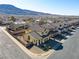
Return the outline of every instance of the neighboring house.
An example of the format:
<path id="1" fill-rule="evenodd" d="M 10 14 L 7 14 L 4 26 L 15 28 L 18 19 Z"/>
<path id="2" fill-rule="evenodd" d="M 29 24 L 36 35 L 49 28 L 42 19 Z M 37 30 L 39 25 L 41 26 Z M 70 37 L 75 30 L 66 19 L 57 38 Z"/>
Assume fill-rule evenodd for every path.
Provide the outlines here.
<path id="1" fill-rule="evenodd" d="M 42 38 L 44 37 L 42 37 L 36 32 L 32 32 L 30 33 L 29 33 L 26 35 L 28 40 L 27 41 L 27 42 L 32 43 L 36 45 L 39 45 L 46 42 L 48 39 L 49 41 L 48 37 Z"/>
<path id="2" fill-rule="evenodd" d="M 15 31 L 18 30 L 20 30 L 26 28 L 27 26 L 25 22 L 14 22 L 10 24 L 8 28 Z"/>
<path id="3" fill-rule="evenodd" d="M 9 25 L 8 28 L 12 33 L 16 34 L 17 33 L 24 32 L 26 28 L 27 30 L 28 26 L 25 22 L 21 22 L 17 21 L 19 22 L 14 22 Z"/>
<path id="4" fill-rule="evenodd" d="M 14 21 L 9 20 L 7 16 L 2 16 L 0 20 L 2 22 L 0 24 L 4 25 L 8 25 L 12 23 Z"/>
<path id="5" fill-rule="evenodd" d="M 58 30 L 58 28 L 57 24 L 51 24 L 53 23 L 49 24 L 50 23 L 42 25 L 43 28 L 45 28 L 44 34 L 45 33 L 43 36 L 49 36 L 53 37 L 59 34 L 60 34 Z"/>
<path id="6" fill-rule="evenodd" d="M 13 23 L 13 21 L 5 20 L 3 19 L 1 22 L 2 25 L 8 25 L 12 23 Z"/>
<path id="7" fill-rule="evenodd" d="M 49 36 L 44 37 L 42 37 L 44 33 L 46 35 L 48 33 L 45 33 L 46 30 L 38 25 L 39 24 L 34 23 L 32 24 L 30 24 L 28 29 L 26 31 L 26 35 L 28 40 L 26 41 L 30 41 L 29 42 L 34 44 L 37 45 L 41 44 L 48 40 L 48 38 L 47 37 Z M 47 38 L 47 39 L 46 40 L 46 38 Z"/>
<path id="8" fill-rule="evenodd" d="M 43 31 L 44 33 L 45 28 L 43 28 L 37 24 L 35 23 L 29 25 L 29 30 L 35 31 L 40 35 L 42 35 Z"/>

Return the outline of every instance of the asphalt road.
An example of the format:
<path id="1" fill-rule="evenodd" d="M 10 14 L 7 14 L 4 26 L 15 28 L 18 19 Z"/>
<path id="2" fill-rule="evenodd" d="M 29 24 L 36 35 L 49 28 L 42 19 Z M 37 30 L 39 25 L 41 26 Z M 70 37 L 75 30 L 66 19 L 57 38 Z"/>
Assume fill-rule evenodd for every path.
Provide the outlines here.
<path id="1" fill-rule="evenodd" d="M 31 59 L 25 52 L 20 49 L 21 48 L 17 46 L 5 33 L 0 29 L 0 59 Z"/>
<path id="2" fill-rule="evenodd" d="M 79 29 L 77 29 L 77 31 L 73 34 L 75 35 L 73 35 L 66 40 L 63 45 L 63 49 L 59 51 L 56 51 L 54 56 L 53 54 L 51 55 L 50 56 L 48 59 L 79 59 Z"/>

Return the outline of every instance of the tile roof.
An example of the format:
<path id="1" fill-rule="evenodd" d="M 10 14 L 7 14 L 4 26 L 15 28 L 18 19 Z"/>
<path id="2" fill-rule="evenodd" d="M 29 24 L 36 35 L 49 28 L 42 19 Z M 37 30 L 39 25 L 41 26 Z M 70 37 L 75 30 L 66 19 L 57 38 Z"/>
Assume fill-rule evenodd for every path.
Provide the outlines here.
<path id="1" fill-rule="evenodd" d="M 40 27 L 38 24 L 34 23 L 29 25 L 31 26 L 29 28 L 33 30 L 34 31 L 40 32 L 44 31 L 44 28 Z"/>
<path id="2" fill-rule="evenodd" d="M 42 38 L 39 34 L 35 32 L 28 33 L 31 35 L 31 36 L 37 39 L 42 39 Z"/>

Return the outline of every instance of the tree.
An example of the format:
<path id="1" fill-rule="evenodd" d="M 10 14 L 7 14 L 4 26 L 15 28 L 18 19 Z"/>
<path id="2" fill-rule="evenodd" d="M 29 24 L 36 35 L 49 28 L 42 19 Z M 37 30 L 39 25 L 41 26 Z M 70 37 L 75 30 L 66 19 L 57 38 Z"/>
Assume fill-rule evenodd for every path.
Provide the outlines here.
<path id="1" fill-rule="evenodd" d="M 2 24 L 2 20 L 3 20 L 1 16 L 0 18 L 0 24 Z"/>
<path id="2" fill-rule="evenodd" d="M 29 18 L 27 19 L 23 19 L 24 22 L 29 23 L 33 23 L 35 20 L 33 18 Z"/>
<path id="3" fill-rule="evenodd" d="M 17 19 L 13 16 L 11 16 L 10 15 L 9 20 L 15 22 L 16 20 Z"/>
<path id="4" fill-rule="evenodd" d="M 40 20 L 39 23 L 39 25 L 42 25 L 48 23 L 43 20 Z"/>

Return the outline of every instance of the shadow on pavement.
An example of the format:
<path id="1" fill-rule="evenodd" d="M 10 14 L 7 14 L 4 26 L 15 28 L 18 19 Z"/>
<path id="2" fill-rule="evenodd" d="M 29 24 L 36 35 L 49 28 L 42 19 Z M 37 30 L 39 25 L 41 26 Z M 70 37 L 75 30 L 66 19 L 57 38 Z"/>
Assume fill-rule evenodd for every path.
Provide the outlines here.
<path id="1" fill-rule="evenodd" d="M 50 49 L 58 50 L 62 50 L 63 48 L 62 44 L 54 40 L 52 40 L 50 39 L 49 41 L 45 42 L 45 43 L 38 46 L 40 48 L 45 51 L 48 51 Z"/>

